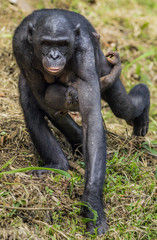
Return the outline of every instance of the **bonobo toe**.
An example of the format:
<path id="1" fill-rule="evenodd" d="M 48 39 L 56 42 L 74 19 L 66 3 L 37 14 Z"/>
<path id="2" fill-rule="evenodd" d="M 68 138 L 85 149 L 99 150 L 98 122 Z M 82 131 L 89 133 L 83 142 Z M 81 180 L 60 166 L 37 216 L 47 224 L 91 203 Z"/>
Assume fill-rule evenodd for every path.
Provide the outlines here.
<path id="1" fill-rule="evenodd" d="M 139 128 L 134 127 L 132 135 L 138 136 L 142 136 L 143 137 L 147 134 L 148 130 L 148 124 Z"/>
<path id="2" fill-rule="evenodd" d="M 149 106 L 147 106 L 144 110 L 141 115 L 133 120 L 133 135 L 138 136 L 145 136 L 147 134 L 149 125 Z"/>

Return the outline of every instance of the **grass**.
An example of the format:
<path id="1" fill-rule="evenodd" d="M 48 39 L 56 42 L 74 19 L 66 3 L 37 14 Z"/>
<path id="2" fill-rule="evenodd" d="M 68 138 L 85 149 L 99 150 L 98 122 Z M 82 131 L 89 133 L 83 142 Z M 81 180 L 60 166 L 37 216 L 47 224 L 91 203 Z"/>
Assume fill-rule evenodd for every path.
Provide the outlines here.
<path id="1" fill-rule="evenodd" d="M 109 200 L 109 213 L 113 216 L 111 220 L 112 222 L 114 218 L 114 228 L 109 230 L 113 234 L 113 238 L 109 239 L 156 239 L 156 215 L 157 205 L 155 205 L 155 195 L 156 181 L 151 176 L 150 172 L 143 168 L 143 164 L 141 163 L 139 154 L 137 152 L 129 158 L 122 157 L 118 157 L 116 152 L 114 156 L 108 163 L 107 174 L 107 179 L 105 191 L 106 199 L 107 204 Z M 116 234 L 114 233 L 116 227 Z"/>
<path id="2" fill-rule="evenodd" d="M 28 1 L 35 9 L 45 7 L 60 7 L 76 11 L 86 16 L 92 23 L 100 34 L 103 51 L 116 50 L 120 53 L 123 69 L 121 79 L 128 91 L 138 83 L 146 83 L 150 89 L 151 97 L 150 120 L 149 132 L 144 139 L 131 137 L 131 128 L 122 120 L 115 118 L 106 103 L 102 103 L 102 113 L 108 131 L 107 138 L 107 170 L 104 188 L 104 198 L 105 208 L 109 229 L 106 235 L 97 237 L 97 232 L 92 236 L 86 234 L 84 219 L 80 216 L 81 200 L 84 184 L 84 165 L 82 156 L 73 156 L 69 145 L 64 137 L 53 128 L 53 130 L 67 157 L 72 162 L 75 157 L 78 161 L 73 165 L 73 169 L 69 172 L 70 178 L 54 173 L 39 178 L 19 171 L 18 169 L 34 169 L 41 161 L 32 144 L 25 126 L 18 101 L 17 83 L 18 79 L 18 70 L 12 55 L 11 42 L 13 31 L 26 13 L 21 11 L 19 7 L 10 4 L 6 1 L 1 1 L 0 6 L 0 64 L 0 106 L 2 110 L 0 117 L 0 146 L 1 150 L 0 163 L 1 178 L 0 183 L 0 239 L 47 239 L 91 239 L 114 240 L 157 240 L 157 218 L 156 189 L 157 171 L 156 167 L 157 151 L 157 76 L 157 16 L 157 4 L 155 0 L 133 0 L 129 1 L 119 0 L 108 1 L 104 0 L 90 1 L 62 0 L 53 2 L 41 0 Z M 12 173 L 4 175 L 4 171 Z"/>

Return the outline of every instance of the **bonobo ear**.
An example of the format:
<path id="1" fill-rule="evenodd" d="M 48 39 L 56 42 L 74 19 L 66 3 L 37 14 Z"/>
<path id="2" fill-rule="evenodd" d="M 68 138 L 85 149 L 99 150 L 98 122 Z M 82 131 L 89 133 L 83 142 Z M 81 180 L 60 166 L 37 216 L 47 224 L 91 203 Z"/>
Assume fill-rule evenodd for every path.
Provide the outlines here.
<path id="1" fill-rule="evenodd" d="M 92 32 L 93 36 L 99 41 L 100 39 L 100 35 L 98 33 L 94 32 Z"/>
<path id="2" fill-rule="evenodd" d="M 80 24 L 77 24 L 76 28 L 74 30 L 75 35 L 77 38 L 80 34 Z"/>
<path id="3" fill-rule="evenodd" d="M 31 45 L 32 42 L 32 34 L 35 29 L 32 23 L 29 23 L 28 26 L 28 40 Z"/>

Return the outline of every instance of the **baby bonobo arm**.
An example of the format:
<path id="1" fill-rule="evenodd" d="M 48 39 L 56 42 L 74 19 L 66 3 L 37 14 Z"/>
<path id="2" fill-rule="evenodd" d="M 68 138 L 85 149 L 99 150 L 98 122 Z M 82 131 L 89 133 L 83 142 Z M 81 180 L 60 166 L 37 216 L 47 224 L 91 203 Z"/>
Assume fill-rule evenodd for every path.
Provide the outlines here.
<path id="1" fill-rule="evenodd" d="M 118 77 L 119 79 L 121 72 L 121 63 L 119 55 L 119 53 L 114 51 L 111 51 L 107 53 L 106 56 L 107 61 L 110 62 L 113 66 L 112 70 L 111 70 L 110 74 L 107 75 L 100 78 L 101 90 L 102 91 L 103 91 L 109 88 Z"/>

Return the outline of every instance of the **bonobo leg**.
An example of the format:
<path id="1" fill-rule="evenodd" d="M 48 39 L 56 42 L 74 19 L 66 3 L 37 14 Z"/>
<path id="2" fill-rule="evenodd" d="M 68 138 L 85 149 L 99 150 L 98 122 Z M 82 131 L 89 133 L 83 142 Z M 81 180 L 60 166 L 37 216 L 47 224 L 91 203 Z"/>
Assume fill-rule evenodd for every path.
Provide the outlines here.
<path id="1" fill-rule="evenodd" d="M 67 170 L 69 169 L 69 165 L 67 160 L 64 154 L 52 133 L 48 127 L 46 122 L 44 118 L 45 114 L 44 113 L 39 107 L 28 85 L 27 84 L 26 80 L 22 74 L 20 74 L 19 85 L 21 106 L 22 106 L 26 122 L 26 124 L 33 142 L 43 160 L 45 161 L 45 167 L 55 168 L 58 169 Z M 40 170 L 38 174 L 42 173 Z"/>
<path id="2" fill-rule="evenodd" d="M 107 101 L 111 109 L 116 116 L 120 118 L 124 119 L 128 122 L 133 125 L 133 134 L 137 136 L 145 136 L 148 130 L 149 118 L 150 96 L 149 90 L 147 86 L 144 84 L 139 84 L 132 89 L 128 95 L 123 85 L 118 77 L 111 86 L 111 87 L 101 92 L 101 95 L 104 100 Z M 101 71 L 101 76 L 109 74 L 109 71 L 111 71 L 111 68 L 103 54 L 101 54 L 101 66 L 102 73 Z"/>
<path id="3" fill-rule="evenodd" d="M 54 126 L 60 130 L 64 135 L 67 139 L 71 145 L 73 150 L 73 152 L 78 149 L 81 153 L 82 151 L 82 145 L 83 137 L 82 128 L 73 120 L 69 114 L 66 114 L 62 115 L 58 114 L 50 117 L 49 115 L 49 118 Z"/>

